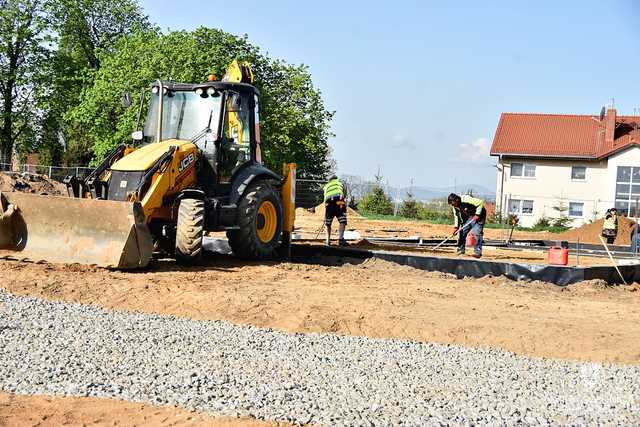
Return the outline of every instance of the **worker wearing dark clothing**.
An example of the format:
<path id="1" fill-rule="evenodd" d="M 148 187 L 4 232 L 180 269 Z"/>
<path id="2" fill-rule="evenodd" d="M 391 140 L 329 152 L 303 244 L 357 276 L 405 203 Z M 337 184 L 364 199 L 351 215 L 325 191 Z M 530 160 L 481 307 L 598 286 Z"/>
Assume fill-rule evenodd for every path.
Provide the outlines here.
<path id="1" fill-rule="evenodd" d="M 618 229 L 618 223 L 617 208 L 611 208 L 606 212 L 603 224 L 602 232 L 602 236 L 606 238 L 608 244 L 613 244 L 617 235 Z"/>
<path id="2" fill-rule="evenodd" d="M 460 196 L 451 192 L 448 198 L 448 203 L 452 208 L 454 216 L 454 232 L 458 232 L 457 254 L 465 254 L 466 238 L 470 231 L 476 238 L 476 243 L 474 249 L 474 257 L 478 258 L 482 256 L 483 230 L 486 218 L 486 210 L 484 206 L 484 200 L 468 195 Z"/>
<path id="3" fill-rule="evenodd" d="M 630 237 L 630 247 L 632 252 L 638 254 L 636 253 L 640 253 L 640 226 L 638 223 L 634 223 L 631 228 Z"/>
<path id="4" fill-rule="evenodd" d="M 325 219 L 326 233 L 326 244 L 331 245 L 331 228 L 334 217 L 338 219 L 339 227 L 339 245 L 345 246 L 348 244 L 344 238 L 344 233 L 347 223 L 347 208 L 345 200 L 345 193 L 344 186 L 336 175 L 332 176 L 324 187 Z"/>

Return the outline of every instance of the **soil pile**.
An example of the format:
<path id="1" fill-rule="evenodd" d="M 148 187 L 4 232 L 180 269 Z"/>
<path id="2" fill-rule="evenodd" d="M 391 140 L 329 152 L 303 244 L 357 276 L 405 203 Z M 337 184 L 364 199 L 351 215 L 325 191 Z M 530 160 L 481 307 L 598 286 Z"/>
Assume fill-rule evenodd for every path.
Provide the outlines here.
<path id="1" fill-rule="evenodd" d="M 26 173 L 0 172 L 0 191 L 9 192 L 15 191 L 45 195 L 63 196 L 67 195 L 66 186 L 59 182 L 50 179 L 46 176 L 42 175 Z"/>
<path id="2" fill-rule="evenodd" d="M 601 219 L 590 224 L 587 224 L 581 227 L 559 234 L 557 239 L 575 242 L 579 239 L 581 243 L 601 244 L 599 237 L 601 235 L 604 219 Z M 630 236 L 635 222 L 625 217 L 618 217 L 618 232 L 614 244 L 619 245 L 630 245 Z"/>

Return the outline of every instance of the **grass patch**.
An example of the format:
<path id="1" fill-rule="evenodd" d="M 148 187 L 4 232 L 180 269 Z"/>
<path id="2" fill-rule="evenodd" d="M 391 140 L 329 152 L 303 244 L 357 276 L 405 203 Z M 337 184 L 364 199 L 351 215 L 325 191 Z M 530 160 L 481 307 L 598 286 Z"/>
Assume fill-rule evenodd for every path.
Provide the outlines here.
<path id="1" fill-rule="evenodd" d="M 426 224 L 441 224 L 453 226 L 453 218 L 446 219 L 442 218 L 431 219 L 409 218 L 400 216 L 376 214 L 365 211 L 358 211 L 359 214 L 368 219 L 375 220 L 380 220 L 402 222 L 414 222 Z M 533 227 L 516 227 L 515 230 L 529 232 L 539 232 L 562 233 L 569 229 L 565 227 L 553 226 L 535 226 Z M 485 228 L 492 229 L 510 229 L 510 226 L 506 224 L 491 222 L 485 223 Z"/>

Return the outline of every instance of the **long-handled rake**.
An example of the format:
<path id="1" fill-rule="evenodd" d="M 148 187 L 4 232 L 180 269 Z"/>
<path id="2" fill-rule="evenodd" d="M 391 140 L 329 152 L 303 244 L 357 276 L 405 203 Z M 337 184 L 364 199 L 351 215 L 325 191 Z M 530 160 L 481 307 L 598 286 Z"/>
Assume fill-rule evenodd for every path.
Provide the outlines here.
<path id="1" fill-rule="evenodd" d="M 316 235 L 314 240 L 317 240 L 318 239 L 320 234 L 324 229 L 325 226 L 324 221 L 321 226 Z"/>
<path id="2" fill-rule="evenodd" d="M 444 239 L 444 240 L 434 247 L 435 248 L 430 249 L 431 251 L 435 251 L 441 246 L 456 235 L 458 234 L 459 230 L 459 229 L 457 230 L 449 236 Z"/>

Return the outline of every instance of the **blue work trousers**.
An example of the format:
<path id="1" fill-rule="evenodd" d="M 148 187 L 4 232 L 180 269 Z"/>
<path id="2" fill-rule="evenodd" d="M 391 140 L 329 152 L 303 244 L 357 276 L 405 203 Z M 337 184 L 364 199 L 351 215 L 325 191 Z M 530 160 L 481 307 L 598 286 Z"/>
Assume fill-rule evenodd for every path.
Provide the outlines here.
<path id="1" fill-rule="evenodd" d="M 477 255 L 482 255 L 483 234 L 484 222 L 479 222 L 472 225 L 463 226 L 460 230 L 458 234 L 458 250 L 463 253 L 465 252 L 466 240 L 468 233 L 472 233 L 476 238 L 476 244 L 474 248 L 474 253 Z"/>

